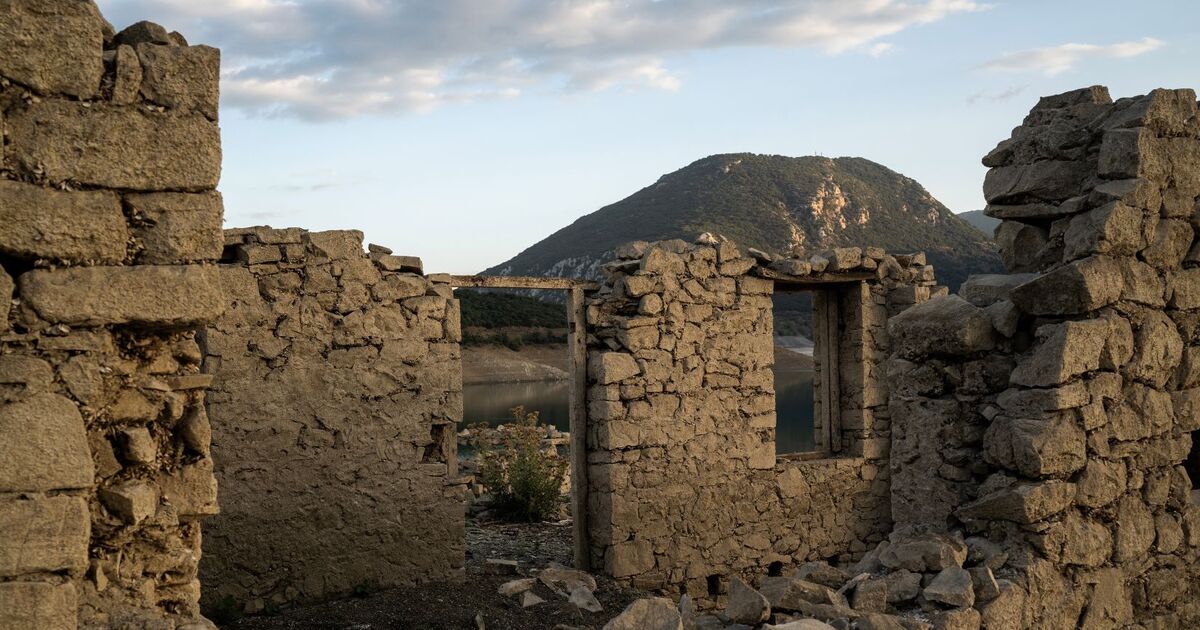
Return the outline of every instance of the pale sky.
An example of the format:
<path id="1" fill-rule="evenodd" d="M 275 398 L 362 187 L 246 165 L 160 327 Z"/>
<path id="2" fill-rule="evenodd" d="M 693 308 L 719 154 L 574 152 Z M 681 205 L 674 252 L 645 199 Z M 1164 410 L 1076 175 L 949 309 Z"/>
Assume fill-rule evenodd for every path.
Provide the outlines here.
<path id="1" fill-rule="evenodd" d="M 222 107 L 226 225 L 362 229 L 369 240 L 424 259 L 429 272 L 471 273 L 503 261 L 577 218 L 622 198 L 703 156 L 732 152 L 867 157 L 915 179 L 956 213 L 983 207 L 981 157 L 1017 125 L 1039 96 L 1095 84 L 1107 85 L 1115 98 L 1140 94 L 1156 87 L 1200 87 L 1200 3 L 1187 1 L 769 0 L 98 0 L 117 29 L 144 18 L 223 50 Z"/>

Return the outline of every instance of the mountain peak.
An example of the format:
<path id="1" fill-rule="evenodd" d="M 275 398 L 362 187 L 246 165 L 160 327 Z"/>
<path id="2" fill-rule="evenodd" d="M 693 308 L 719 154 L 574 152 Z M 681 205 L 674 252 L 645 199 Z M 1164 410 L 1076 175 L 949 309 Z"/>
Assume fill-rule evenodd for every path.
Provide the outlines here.
<path id="1" fill-rule="evenodd" d="M 895 252 L 926 251 L 942 282 L 955 286 L 970 274 L 998 270 L 1001 264 L 989 240 L 939 202 L 919 183 L 880 164 L 861 157 L 787 156 L 743 153 L 709 155 L 659 178 L 655 183 L 618 202 L 583 217 L 486 273 L 599 277 L 601 265 L 615 247 L 633 240 L 692 239 L 704 232 L 720 233 L 742 246 L 789 254 L 841 246 L 880 246 Z"/>

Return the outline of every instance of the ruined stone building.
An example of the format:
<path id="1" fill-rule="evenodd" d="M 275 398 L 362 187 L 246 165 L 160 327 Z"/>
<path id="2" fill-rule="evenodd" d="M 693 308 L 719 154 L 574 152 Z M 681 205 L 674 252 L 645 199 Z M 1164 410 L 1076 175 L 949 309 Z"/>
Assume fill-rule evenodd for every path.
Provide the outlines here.
<path id="1" fill-rule="evenodd" d="M 1200 116 L 1191 90 L 1163 90 L 1115 101 L 1097 87 L 1043 98 L 1011 136 L 985 157 L 988 213 L 1003 220 L 996 235 L 1009 275 L 975 277 L 950 296 L 922 255 L 853 247 L 782 260 L 718 238 L 624 245 L 600 285 L 558 280 L 572 295 L 576 519 L 578 563 L 647 590 L 687 594 L 703 606 L 722 602 L 734 577 L 754 584 L 814 560 L 869 568 L 876 580 L 907 583 L 952 565 L 986 569 L 992 591 L 940 611 L 940 627 L 1200 627 L 1200 525 L 1193 434 L 1200 428 Z M 383 587 L 462 576 L 464 515 L 454 433 L 462 411 L 458 277 L 425 273 L 418 259 L 363 244 L 361 232 L 258 228 L 221 230 L 218 52 L 145 22 L 115 33 L 89 0 L 0 1 L 0 616 L 3 628 L 202 628 L 201 607 L 230 602 L 246 611 L 346 593 L 361 583 Z M 771 295 L 786 291 L 812 292 L 817 334 L 817 446 L 811 453 L 776 452 Z"/>

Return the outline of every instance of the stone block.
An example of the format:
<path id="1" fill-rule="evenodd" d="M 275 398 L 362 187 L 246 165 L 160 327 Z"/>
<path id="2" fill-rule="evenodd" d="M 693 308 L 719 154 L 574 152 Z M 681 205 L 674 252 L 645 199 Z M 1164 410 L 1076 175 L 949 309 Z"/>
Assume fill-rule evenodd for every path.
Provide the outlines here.
<path id="1" fill-rule="evenodd" d="M 1184 219 L 1162 219 L 1157 224 L 1153 238 L 1150 243 L 1141 253 L 1142 259 L 1151 265 L 1159 269 L 1168 270 L 1179 268 L 1192 245 L 1195 233 L 1190 223 Z M 1200 170 L 1200 163 L 1196 166 Z"/>
<path id="2" fill-rule="evenodd" d="M 29 271 L 18 278 L 21 297 L 41 318 L 53 323 L 91 326 L 132 323 L 157 326 L 184 326 L 213 321 L 225 310 L 225 299 L 217 266 L 138 266 L 134 267 L 92 267 Z"/>
<path id="3" fill-rule="evenodd" d="M 619 543 L 608 548 L 605 560 L 605 572 L 615 578 L 627 577 L 639 574 L 654 568 L 654 556 L 650 543 L 641 539 Z"/>
<path id="4" fill-rule="evenodd" d="M 10 110 L 6 119 L 9 142 L 5 152 L 15 166 L 25 174 L 42 174 L 52 183 L 71 182 L 93 186 L 141 191 L 172 190 L 198 191 L 215 188 L 219 179 L 221 160 L 220 135 L 217 125 L 198 114 L 159 113 L 133 107 L 119 107 L 65 101 L 46 100 Z"/>
<path id="5" fill-rule="evenodd" d="M 1023 312 L 1036 315 L 1065 315 L 1086 313 L 1106 306 L 1120 299 L 1123 283 L 1123 278 L 1120 267 L 1112 258 L 1094 256 L 1065 265 L 1040 276 L 1013 289 L 1009 297 Z"/>
<path id="6" fill-rule="evenodd" d="M 1077 481 L 1077 496 L 1076 501 L 1083 506 L 1094 509 L 1109 505 L 1125 492 L 1127 475 L 1125 463 L 1121 460 L 1111 461 L 1091 457 Z"/>
<path id="7" fill-rule="evenodd" d="M 131 525 L 136 525 L 153 516 L 157 511 L 159 500 L 159 492 L 157 487 L 146 482 L 134 481 L 107 488 L 98 489 L 98 496 L 111 513 Z"/>
<path id="8" fill-rule="evenodd" d="M 994 167 L 987 172 L 983 187 L 985 197 L 990 204 L 1024 203 L 1030 201 L 1041 201 L 1056 202 L 1080 194 L 1092 176 L 1092 167 L 1087 162 L 1046 160 L 1035 164 Z"/>
<path id="9" fill-rule="evenodd" d="M 1175 373 L 1182 360 L 1183 354 L 1183 341 L 1173 321 L 1162 310 L 1144 309 L 1133 314 L 1132 322 L 1134 331 L 1134 350 L 1132 358 L 1124 367 L 1124 371 L 1127 375 L 1159 388 L 1163 387 Z"/>
<path id="10" fill-rule="evenodd" d="M 995 333 L 988 315 L 982 310 L 958 296 L 947 296 L 915 305 L 892 319 L 888 325 L 896 352 L 909 359 L 938 355 L 967 355 L 992 349 L 995 344 Z"/>
<path id="11" fill-rule="evenodd" d="M 987 520 L 994 519 L 1005 520 L 1023 524 L 1035 523 L 1061 512 L 1071 505 L 1076 493 L 1076 484 L 1059 481 L 1047 481 L 1038 483 L 1017 483 L 986 494 L 978 499 L 959 508 L 955 513 L 962 520 Z"/>
<path id="12" fill-rule="evenodd" d="M 1176 273 L 1171 279 L 1169 284 L 1171 297 L 1169 305 L 1173 308 L 1183 310 L 1200 309 L 1200 269 L 1190 269 Z"/>
<path id="13" fill-rule="evenodd" d="M 1123 99 L 1103 123 L 1105 128 L 1123 128 L 1146 127 L 1161 135 L 1180 135 L 1191 130 L 1187 125 L 1197 114 L 1196 93 L 1190 89 L 1154 89 L 1148 94 L 1128 99 Z"/>
<path id="14" fill-rule="evenodd" d="M 973 606 L 975 600 L 973 584 L 970 574 L 964 569 L 960 567 L 949 567 L 939 572 L 923 591 L 924 597 L 928 600 L 942 603 L 950 606 L 969 607 Z"/>
<path id="15" fill-rule="evenodd" d="M 75 263 L 118 264 L 124 260 L 129 233 L 119 197 L 113 192 L 64 192 L 15 181 L 0 180 L 0 254 L 16 258 L 61 260 Z"/>
<path id="16" fill-rule="evenodd" d="M 135 103 L 138 99 L 142 81 L 142 70 L 140 61 L 136 52 L 132 46 L 126 45 L 119 45 L 113 53 L 114 75 L 113 92 L 110 100 L 114 105 L 126 105 Z"/>
<path id="17" fill-rule="evenodd" d="M 1027 273 L 1017 274 L 981 274 L 971 275 L 959 288 L 958 295 L 965 299 L 975 306 L 982 308 L 1007 298 L 1013 288 L 1036 278 L 1037 274 Z"/>
<path id="18" fill-rule="evenodd" d="M 186 112 L 197 111 L 210 120 L 216 120 L 218 115 L 220 60 L 220 50 L 206 46 L 165 46 L 143 42 L 135 47 L 142 66 L 141 94 L 147 101 L 169 108 Z"/>
<path id="19" fill-rule="evenodd" d="M 1074 422 L 1070 413 L 1056 413 L 1046 419 L 1010 418 L 1002 416 L 992 422 L 985 433 L 983 443 L 986 460 L 992 463 L 1019 472 L 1024 476 L 1034 478 L 1046 476 L 1065 477 L 1082 468 L 1086 462 L 1086 435 Z"/>
<path id="20" fill-rule="evenodd" d="M 78 609 L 76 590 L 72 583 L 56 584 L 41 582 L 30 582 L 12 581 L 0 583 L 0 623 L 3 627 L 24 630 L 62 630 L 76 628 L 77 623 Z"/>
<path id="21" fill-rule="evenodd" d="M 221 258 L 224 245 L 222 236 L 223 202 L 219 192 L 197 194 L 177 193 L 126 194 L 125 200 L 134 214 L 134 233 L 140 240 L 143 248 L 138 261 L 143 264 L 175 264 L 196 261 L 216 261 Z"/>
<path id="22" fill-rule="evenodd" d="M 1042 326 L 1037 329 L 1037 343 L 1029 354 L 1022 358 L 1010 376 L 1010 383 L 1031 387 L 1051 387 L 1065 383 L 1076 376 L 1099 369 L 1109 330 L 1109 322 L 1103 318 L 1094 320 L 1072 321 Z"/>
<path id="23" fill-rule="evenodd" d="M 623 611 L 604 626 L 602 630 L 684 630 L 684 625 L 679 611 L 671 600 L 659 597 L 649 597 L 636 600 Z"/>
<path id="24" fill-rule="evenodd" d="M 1095 254 L 1107 254 L 1113 256 L 1128 256 L 1137 252 L 1144 244 L 1142 236 L 1143 212 L 1140 208 L 1133 207 L 1117 201 L 1105 205 L 1075 216 L 1071 220 L 1064 236 L 1065 250 L 1064 254 L 1067 260 L 1073 260 Z"/>
<path id="25" fill-rule="evenodd" d="M 88 565 L 88 546 L 90 538 L 90 517 L 86 500 L 82 497 L 52 496 L 32 499 L 17 499 L 0 501 L 0 530 L 6 534 L 0 537 L 0 577 L 9 578 L 31 573 L 63 571 L 80 576 Z M 4 616 L 0 612 L 0 623 Z"/>
<path id="26" fill-rule="evenodd" d="M 197 462 L 185 465 L 174 471 L 161 473 L 157 479 L 162 498 L 177 509 L 181 520 L 192 520 L 220 513 L 217 502 L 217 481 L 213 474 L 213 467 L 211 459 L 203 459 Z"/>
<path id="27" fill-rule="evenodd" d="M 104 22 L 94 2 L 47 2 L 43 0 L 7 0 L 0 9 L 0 76 L 26 86 L 42 95 L 64 94 L 85 99 L 94 98 L 98 93 L 104 68 L 102 63 Z"/>
<path id="28" fill-rule="evenodd" d="M 0 492 L 30 492 L 68 489 L 91 488 L 94 471 L 83 420 L 74 403 L 62 396 L 46 393 L 29 397 L 19 402 L 0 406 Z"/>
<path id="29" fill-rule="evenodd" d="M 638 375 L 641 371 L 635 359 L 627 353 L 615 352 L 604 352 L 602 353 L 590 353 L 589 358 L 589 377 L 601 384 L 608 384 L 617 383 L 625 379 Z"/>
<path id="30" fill-rule="evenodd" d="M 1105 132 L 1100 149 L 1097 174 L 1108 179 L 1143 178 L 1153 181 L 1161 181 L 1170 173 L 1170 165 L 1165 154 L 1168 144 L 1155 137 L 1151 130 L 1143 128 L 1111 129 Z"/>
<path id="31" fill-rule="evenodd" d="M 363 257 L 363 232 L 356 230 L 332 230 L 320 232 L 309 232 L 303 235 L 303 240 L 315 254 L 333 260 L 357 259 Z"/>
<path id="32" fill-rule="evenodd" d="M 12 300 L 15 284 L 12 278 L 0 266 L 0 333 L 7 331 L 9 329 L 8 316 L 12 306 Z"/>
<path id="33" fill-rule="evenodd" d="M 422 260 L 418 257 L 412 256 L 384 255 L 371 256 L 377 266 L 385 271 L 389 271 L 415 274 L 419 275 L 424 273 Z"/>

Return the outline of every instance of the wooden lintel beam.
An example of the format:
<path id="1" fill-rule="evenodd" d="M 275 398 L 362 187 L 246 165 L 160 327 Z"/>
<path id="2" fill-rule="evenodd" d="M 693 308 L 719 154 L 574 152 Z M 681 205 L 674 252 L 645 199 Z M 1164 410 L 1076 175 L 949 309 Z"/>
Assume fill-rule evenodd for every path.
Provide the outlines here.
<path id="1" fill-rule="evenodd" d="M 585 291 L 595 291 L 599 289 L 599 284 L 593 281 L 559 277 L 499 276 L 485 276 L 481 275 L 467 276 L 451 275 L 451 286 L 459 288 L 493 288 L 516 289 L 566 290 L 579 289 Z"/>

